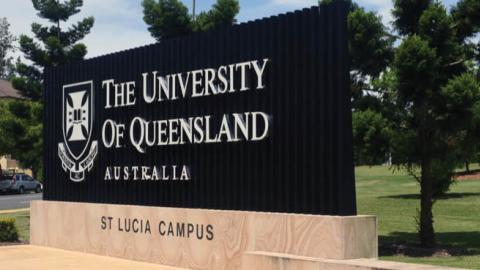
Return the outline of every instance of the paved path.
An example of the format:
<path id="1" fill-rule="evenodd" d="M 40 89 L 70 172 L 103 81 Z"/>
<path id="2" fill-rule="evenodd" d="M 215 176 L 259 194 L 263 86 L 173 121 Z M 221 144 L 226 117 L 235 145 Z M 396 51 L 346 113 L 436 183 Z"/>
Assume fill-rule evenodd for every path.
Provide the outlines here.
<path id="1" fill-rule="evenodd" d="M 83 270 L 87 269 L 92 270 L 132 270 L 181 270 L 180 268 L 176 268 L 126 260 L 89 254 L 35 246 L 25 245 L 18 245 L 14 246 L 6 246 L 0 247 L 0 269 L 31 270 Z"/>
<path id="2" fill-rule="evenodd" d="M 35 200 L 42 200 L 42 193 L 38 193 L 40 194 L 25 194 L 21 195 L 19 194 L 11 195 L 1 194 L 0 197 L 0 210 L 14 209 L 23 208 L 29 208 L 30 206 L 30 201 Z"/>

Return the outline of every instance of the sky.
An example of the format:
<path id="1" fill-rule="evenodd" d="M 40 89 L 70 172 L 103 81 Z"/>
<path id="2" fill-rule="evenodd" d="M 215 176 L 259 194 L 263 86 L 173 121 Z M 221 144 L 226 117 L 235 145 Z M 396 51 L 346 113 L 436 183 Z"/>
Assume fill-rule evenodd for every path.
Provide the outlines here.
<path id="1" fill-rule="evenodd" d="M 150 35 L 144 22 L 141 4 L 141 0 L 84 0 L 84 5 L 80 13 L 72 17 L 63 27 L 68 27 L 68 23 L 75 22 L 87 16 L 95 16 L 95 24 L 90 33 L 82 42 L 87 45 L 88 52 L 87 58 L 93 57 L 140 46 L 156 42 Z M 256 19 L 271 16 L 312 6 L 318 3 L 318 0 L 240 0 L 240 11 L 237 17 L 238 22 L 245 22 Z M 32 36 L 30 26 L 32 22 L 47 23 L 37 16 L 30 0 L 0 0 L 0 17 L 6 17 L 11 25 L 10 31 L 15 35 L 25 34 Z M 392 0 L 356 0 L 358 4 L 381 15 L 385 23 L 391 22 L 392 17 L 390 12 L 392 5 Z M 197 13 L 203 10 L 208 10 L 216 0 L 196 0 Z M 457 0 L 442 0 L 444 4 L 449 7 L 455 4 Z M 191 10 L 192 0 L 181 1 Z M 18 51 L 15 55 L 21 55 Z"/>

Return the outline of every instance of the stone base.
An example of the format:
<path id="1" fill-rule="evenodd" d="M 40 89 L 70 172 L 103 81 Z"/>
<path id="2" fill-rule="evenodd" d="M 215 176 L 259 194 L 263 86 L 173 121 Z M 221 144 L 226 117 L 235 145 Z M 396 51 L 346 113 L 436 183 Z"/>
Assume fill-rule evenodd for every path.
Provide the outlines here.
<path id="1" fill-rule="evenodd" d="M 346 260 L 362 258 L 376 258 L 378 250 L 376 220 L 375 216 L 353 216 L 349 217 L 232 211 L 156 207 L 46 201 L 33 201 L 31 206 L 30 244 L 77 251 L 192 269 L 301 269 L 309 265 L 324 265 L 326 260 Z M 284 263 L 285 267 L 266 267 L 277 261 Z M 349 268 L 328 268 L 327 269 L 349 269 Z"/>

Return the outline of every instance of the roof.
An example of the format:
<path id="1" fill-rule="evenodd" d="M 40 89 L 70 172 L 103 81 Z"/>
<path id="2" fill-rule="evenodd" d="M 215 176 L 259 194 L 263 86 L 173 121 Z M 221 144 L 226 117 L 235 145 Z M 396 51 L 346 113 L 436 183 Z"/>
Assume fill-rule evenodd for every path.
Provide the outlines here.
<path id="1" fill-rule="evenodd" d="M 8 81 L 2 80 L 0 80 L 0 99 L 5 98 L 10 98 L 23 99 L 23 97 L 19 91 L 17 89 L 13 88 L 12 84 Z"/>

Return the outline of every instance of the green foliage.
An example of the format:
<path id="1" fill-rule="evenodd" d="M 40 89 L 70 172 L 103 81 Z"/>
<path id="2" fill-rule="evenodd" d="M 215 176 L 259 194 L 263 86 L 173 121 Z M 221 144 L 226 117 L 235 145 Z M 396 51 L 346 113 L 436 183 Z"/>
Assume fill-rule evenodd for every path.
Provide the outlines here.
<path id="1" fill-rule="evenodd" d="M 15 138 L 13 137 L 9 137 L 8 134 L 2 126 L 6 124 L 11 124 L 6 122 L 7 119 L 11 119 L 13 117 L 12 116 L 9 110 L 9 100 L 3 99 L 5 100 L 0 100 L 0 153 L 8 153 L 9 150 L 13 148 Z"/>
<path id="2" fill-rule="evenodd" d="M 442 158 L 437 158 L 433 159 L 432 164 L 432 197 L 434 201 L 443 196 L 445 196 L 450 189 L 453 183 L 455 183 L 453 176 L 457 164 L 456 161 L 455 153 L 445 153 Z"/>
<path id="3" fill-rule="evenodd" d="M 441 56 L 446 57 L 445 59 L 441 59 L 440 61 L 452 61 L 456 60 L 455 57 L 460 56 L 455 52 L 456 48 L 455 40 L 452 17 L 448 15 L 444 6 L 438 3 L 434 3 L 427 8 L 421 16 L 419 20 L 418 32 L 421 37 L 428 42 L 429 46 L 436 49 L 436 53 Z"/>
<path id="4" fill-rule="evenodd" d="M 239 5 L 238 0 L 218 0 L 209 11 L 200 13 L 195 20 L 189 15 L 187 7 L 178 0 L 143 0 L 142 4 L 144 16 L 143 18 L 146 24 L 149 25 L 148 29 L 153 37 L 160 42 L 162 39 L 180 36 L 193 32 L 204 31 L 224 26 L 232 25 L 236 22 L 235 17 L 239 11 Z"/>
<path id="5" fill-rule="evenodd" d="M 17 39 L 10 33 L 9 29 L 10 25 L 6 18 L 0 18 L 0 79 L 6 79 L 10 77 L 13 69 L 12 58 L 6 55 L 14 50 L 13 42 Z"/>
<path id="6" fill-rule="evenodd" d="M 200 13 L 196 19 L 193 24 L 193 31 L 206 31 L 223 26 L 233 25 L 236 21 L 235 17 L 238 13 L 240 9 L 239 4 L 237 0 L 217 0 L 217 1 L 208 12 L 204 12 Z"/>
<path id="7" fill-rule="evenodd" d="M 389 153 L 389 139 L 390 133 L 389 122 L 379 113 L 369 109 L 362 111 L 354 111 L 352 117 L 354 145 L 354 156 L 356 165 L 371 165 L 380 164 L 387 160 L 386 153 Z"/>
<path id="8" fill-rule="evenodd" d="M 42 128 L 42 116 L 43 106 L 40 102 L 12 100 L 0 107 L 5 113 L 0 119 L 0 143 L 0 152 L 10 154 L 28 168 L 34 168 L 35 176 L 41 179 L 38 174 L 42 168 L 42 147 L 43 143 Z"/>
<path id="9" fill-rule="evenodd" d="M 191 20 L 188 14 L 188 10 L 179 0 L 161 0 L 157 1 L 153 0 L 143 0 L 142 4 L 144 15 L 143 20 L 144 18 L 145 23 L 149 25 L 148 29 L 153 37 L 159 41 L 163 38 L 168 38 L 183 35 L 191 32 Z"/>
<path id="10" fill-rule="evenodd" d="M 419 20 L 425 10 L 432 4 L 432 0 L 394 0 L 394 9 L 391 11 L 395 19 L 394 24 L 399 33 L 403 35 L 417 34 L 418 30 Z"/>
<path id="11" fill-rule="evenodd" d="M 347 1 L 349 7 L 349 11 L 347 24 L 348 28 L 349 51 L 351 62 L 351 78 L 352 106 L 355 111 L 353 115 L 354 140 L 355 160 L 357 164 L 380 164 L 386 161 L 388 154 L 389 144 L 387 136 L 388 124 L 382 115 L 386 112 L 385 103 L 382 98 L 382 94 L 378 92 L 374 95 L 367 92 L 377 91 L 372 83 L 379 77 L 393 59 L 393 45 L 395 38 L 388 33 L 388 29 L 383 24 L 381 18 L 374 12 L 368 12 L 351 1 Z M 322 5 L 329 5 L 331 1 L 323 0 Z"/>
<path id="12" fill-rule="evenodd" d="M 459 0 L 456 6 L 453 7 L 452 11 L 452 15 L 456 24 L 455 23 L 456 33 L 457 37 L 461 40 L 472 36 L 476 33 L 480 32 L 480 1 L 476 0 Z"/>
<path id="13" fill-rule="evenodd" d="M 455 161 L 451 162 L 460 165 L 479 161 L 480 153 L 480 147 L 479 143 L 480 133 L 480 84 L 474 75 L 469 73 L 465 73 L 451 79 L 441 90 L 442 99 L 446 102 L 442 102 L 440 118 L 442 122 L 441 128 L 446 130 L 453 129 L 456 131 L 455 136 L 450 139 L 451 149 L 450 155 L 455 155 Z"/>
<path id="14" fill-rule="evenodd" d="M 18 231 L 15 225 L 15 219 L 13 218 L 3 218 L 1 219 L 0 220 L 0 242 L 13 242 L 18 241 Z"/>
<path id="15" fill-rule="evenodd" d="M 349 48 L 349 52 L 351 60 L 351 88 L 353 100 L 353 107 L 357 109 L 357 103 L 361 103 L 361 98 L 368 98 L 368 95 L 365 95 L 365 90 L 374 90 L 370 82 L 379 76 L 391 62 L 393 58 L 393 45 L 395 38 L 387 32 L 389 31 L 383 24 L 380 16 L 373 12 L 367 12 L 350 1 L 350 12 L 348 16 Z"/>
<path id="16" fill-rule="evenodd" d="M 480 106 L 480 87 L 479 83 L 473 74 L 463 73 L 462 75 L 456 76 L 449 80 L 447 84 L 441 88 L 440 95 L 445 102 L 441 104 L 443 110 L 444 116 L 443 120 L 449 124 L 448 128 L 452 128 L 452 125 L 462 127 L 466 126 L 470 127 L 474 127 L 480 124 L 478 121 L 480 117 L 480 115 L 474 115 L 477 113 Z"/>
<path id="17" fill-rule="evenodd" d="M 406 38 L 398 48 L 395 57 L 394 64 L 398 84 L 396 85 L 399 97 L 401 98 L 401 105 L 403 106 L 410 102 L 417 102 L 412 105 L 420 105 L 428 98 L 432 97 L 433 91 L 433 85 L 436 79 L 439 65 L 437 56 L 435 50 L 429 47 L 428 42 L 422 39 L 417 34 Z"/>
<path id="18" fill-rule="evenodd" d="M 60 21 L 66 21 L 71 16 L 80 12 L 80 8 L 83 4 L 83 0 L 71 0 L 61 3 L 57 0 L 31 0 L 34 7 L 38 12 L 38 16 L 42 18 L 46 19 L 53 23 Z"/>
<path id="19" fill-rule="evenodd" d="M 376 77 L 381 73 L 393 58 L 393 50 L 392 46 L 394 39 L 387 32 L 387 28 L 382 24 L 381 17 L 372 12 L 367 12 L 362 8 L 358 8 L 348 14 L 349 48 L 352 64 L 351 68 L 354 70 L 358 70 L 362 75 L 368 75 Z"/>
<path id="20" fill-rule="evenodd" d="M 30 210 L 25 211 L 13 212 L 8 213 L 4 213 L 2 214 L 0 210 L 0 219 L 6 219 L 4 218 L 14 219 L 15 221 L 15 225 L 18 230 L 18 232 L 20 240 L 27 241 L 29 240 L 30 222 Z"/>

